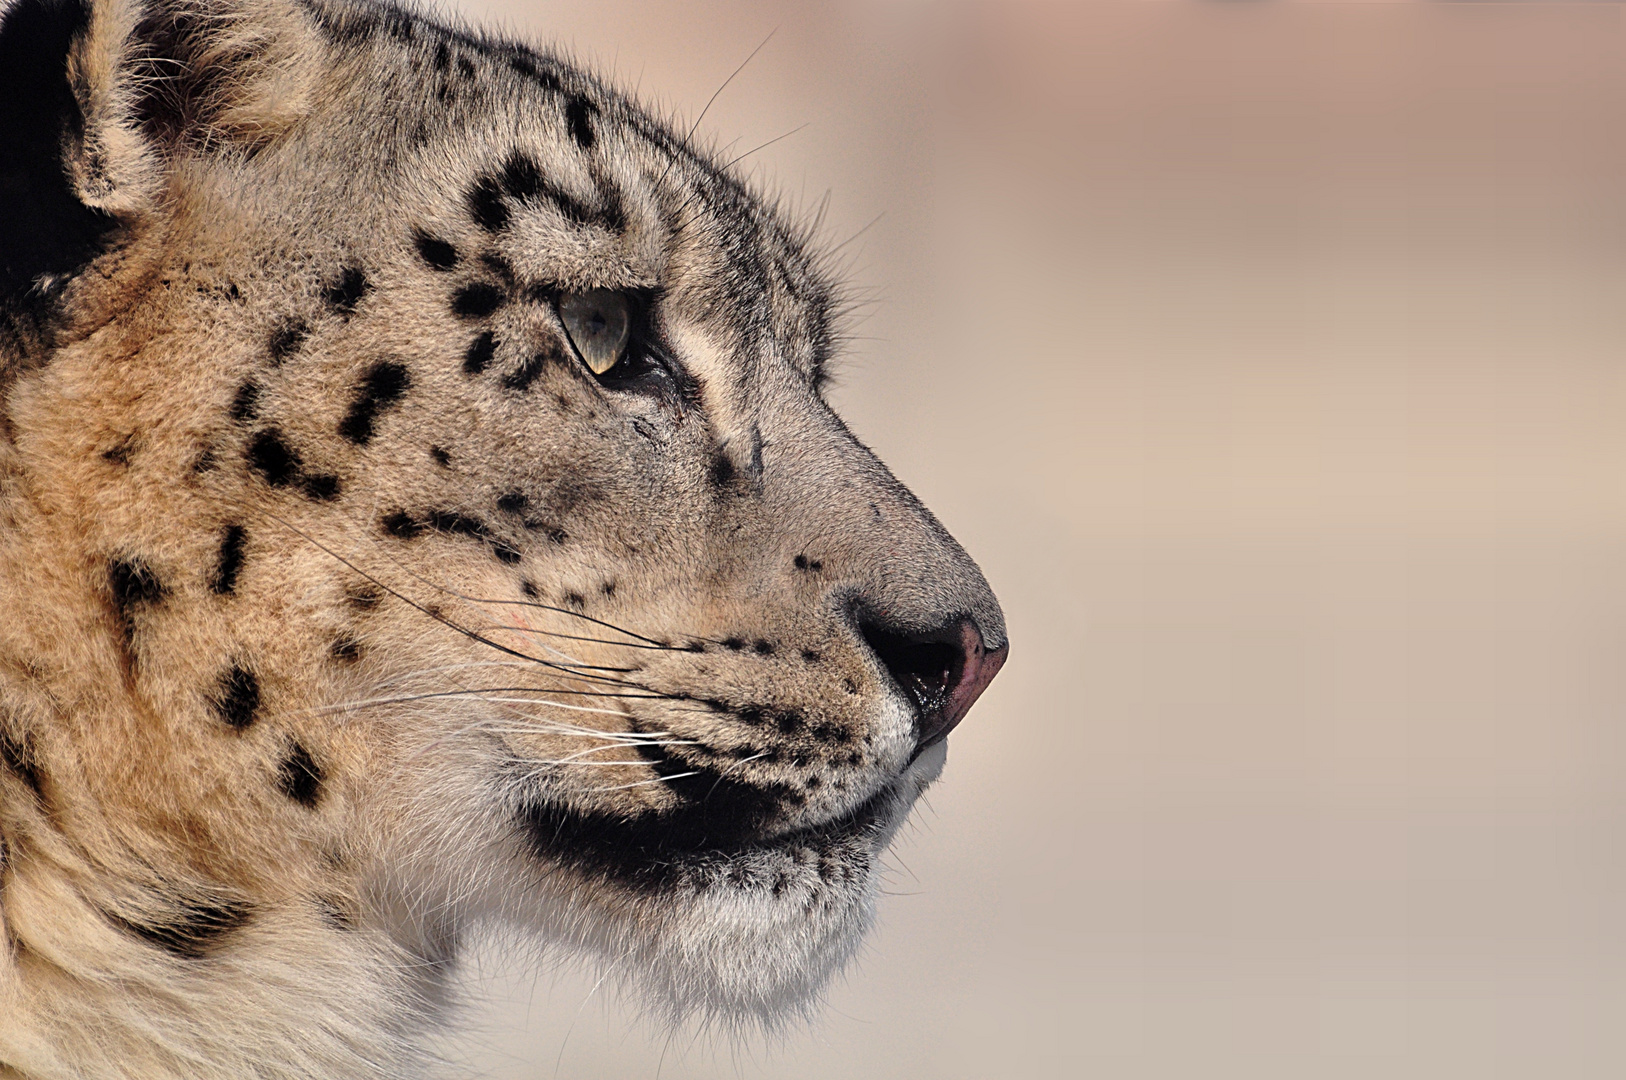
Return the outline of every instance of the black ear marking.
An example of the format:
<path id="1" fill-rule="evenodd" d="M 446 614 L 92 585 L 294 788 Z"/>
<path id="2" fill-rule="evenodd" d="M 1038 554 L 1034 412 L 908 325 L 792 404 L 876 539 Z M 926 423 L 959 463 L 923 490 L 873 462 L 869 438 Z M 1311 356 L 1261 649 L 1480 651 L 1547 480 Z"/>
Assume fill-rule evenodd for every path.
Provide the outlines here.
<path id="1" fill-rule="evenodd" d="M 255 673 L 239 664 L 234 664 L 220 676 L 218 684 L 209 701 L 218 718 L 235 730 L 242 731 L 253 725 L 261 700 L 260 684 Z"/>
<path id="2" fill-rule="evenodd" d="M 323 771 L 302 743 L 295 741 L 279 766 L 277 782 L 280 791 L 287 797 L 305 807 L 314 809 L 321 798 L 321 789 L 324 778 Z"/>
<path id="3" fill-rule="evenodd" d="M 222 533 L 217 564 L 209 580 L 209 590 L 220 595 L 228 595 L 235 591 L 237 579 L 243 562 L 243 551 L 246 534 L 243 525 L 231 524 Z"/>
<path id="4" fill-rule="evenodd" d="M 411 386 L 411 375 L 403 364 L 393 361 L 380 361 L 369 369 L 357 389 L 355 398 L 347 414 L 340 424 L 339 433 L 347 440 L 358 445 L 366 445 L 374 436 L 374 423 L 377 415 L 397 402 Z"/>
<path id="5" fill-rule="evenodd" d="M 241 901 L 214 898 L 200 899 L 177 901 L 165 921 L 139 920 L 106 913 L 111 922 L 122 930 L 180 959 L 199 960 L 206 958 L 223 937 L 244 926 L 254 911 L 250 905 Z"/>
<path id="6" fill-rule="evenodd" d="M 83 130 L 83 117 L 67 78 L 68 51 L 89 25 L 90 4 L 19 0 L 0 18 L 0 147 L 0 207 L 0 292 L 0 306 L 41 307 L 44 296 L 30 291 L 43 276 L 71 274 L 101 253 L 117 223 L 111 215 L 80 203 L 65 173 L 62 158 L 63 136 Z"/>

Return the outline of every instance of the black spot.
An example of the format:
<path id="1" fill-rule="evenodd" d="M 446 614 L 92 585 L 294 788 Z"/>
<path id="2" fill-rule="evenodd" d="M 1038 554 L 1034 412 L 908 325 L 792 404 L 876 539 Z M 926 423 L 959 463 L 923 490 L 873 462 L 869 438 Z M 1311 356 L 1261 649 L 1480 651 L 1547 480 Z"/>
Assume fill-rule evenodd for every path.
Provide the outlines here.
<path id="1" fill-rule="evenodd" d="M 131 616 L 136 608 L 160 603 L 167 591 L 153 571 L 144 563 L 136 559 L 115 559 L 109 563 L 109 583 L 117 615 L 128 639 L 131 629 Z"/>
<path id="2" fill-rule="evenodd" d="M 502 290 L 489 282 L 474 282 L 458 290 L 453 296 L 452 311 L 461 318 L 480 318 L 488 316 L 502 306 L 506 298 Z"/>
<path id="3" fill-rule="evenodd" d="M 221 675 L 216 689 L 210 697 L 210 704 L 219 718 L 234 729 L 245 730 L 254 723 L 261 699 L 259 682 L 254 672 L 235 664 Z"/>
<path id="4" fill-rule="evenodd" d="M 330 653 L 336 659 L 348 663 L 352 663 L 360 659 L 361 651 L 361 644 L 356 638 L 348 634 L 343 634 L 334 640 L 330 647 Z"/>
<path id="5" fill-rule="evenodd" d="M 360 582 L 349 587 L 345 593 L 345 599 L 348 603 L 359 611 L 369 611 L 376 607 L 383 599 L 382 591 L 369 582 Z"/>
<path id="6" fill-rule="evenodd" d="M 450 51 L 446 42 L 442 40 L 437 43 L 434 55 L 434 66 L 437 71 L 444 72 L 448 70 L 450 63 Z"/>
<path id="7" fill-rule="evenodd" d="M 535 58 L 528 53 L 517 52 L 509 55 L 508 60 L 510 67 L 517 72 L 531 78 L 546 89 L 557 92 L 561 89 L 558 78 L 553 72 L 539 69 Z"/>
<path id="8" fill-rule="evenodd" d="M 336 930 L 347 932 L 357 929 L 358 916 L 353 905 L 339 900 L 327 897 L 316 897 L 314 903 L 323 920 Z"/>
<path id="9" fill-rule="evenodd" d="M 409 43 L 414 39 L 415 28 L 409 16 L 399 10 L 386 10 L 382 16 L 386 28 L 390 34 L 403 44 Z"/>
<path id="10" fill-rule="evenodd" d="M 346 317 L 352 314 L 360 301 L 370 289 L 370 284 L 364 271 L 356 266 L 344 267 L 337 281 L 325 288 L 322 295 L 324 300 L 333 310 Z"/>
<path id="11" fill-rule="evenodd" d="M 191 467 L 193 473 L 201 475 L 214 469 L 218 463 L 213 448 L 205 448 L 194 461 Z"/>
<path id="12" fill-rule="evenodd" d="M 278 429 L 271 428 L 258 432 L 248 445 L 247 454 L 250 465 L 273 487 L 283 487 L 294 481 L 301 466 L 301 460 L 297 453 L 289 446 Z"/>
<path id="13" fill-rule="evenodd" d="M 505 376 L 502 381 L 505 388 L 518 392 L 526 391 L 542 373 L 552 364 L 559 363 L 565 359 L 562 350 L 558 342 L 550 342 L 546 347 L 532 354 L 519 368 Z"/>
<path id="14" fill-rule="evenodd" d="M 566 119 L 572 137 L 582 150 L 591 150 L 595 144 L 596 136 L 590 121 L 597 109 L 585 98 L 573 97 L 568 102 L 566 108 Z"/>
<path id="15" fill-rule="evenodd" d="M 101 455 L 102 459 L 108 463 L 123 466 L 128 466 L 133 446 L 133 437 L 126 437 L 117 445 L 105 451 Z"/>
<path id="16" fill-rule="evenodd" d="M 466 352 L 463 364 L 464 374 L 474 375 L 483 372 L 490 362 L 495 352 L 496 340 L 490 331 L 483 333 L 472 342 Z"/>
<path id="17" fill-rule="evenodd" d="M 403 511 L 399 511 L 386 515 L 381 521 L 382 527 L 387 534 L 402 539 L 410 539 L 418 536 L 424 531 L 424 525 Z"/>
<path id="18" fill-rule="evenodd" d="M 822 571 L 823 567 L 822 561 L 814 559 L 810 561 L 809 569 L 814 572 Z"/>
<path id="19" fill-rule="evenodd" d="M 234 421 L 244 422 L 257 418 L 261 388 L 256 382 L 248 381 L 240 386 L 229 409 L 229 414 Z"/>
<path id="20" fill-rule="evenodd" d="M 295 742 L 278 768 L 278 787 L 284 795 L 308 808 L 315 808 L 320 797 L 323 774 L 320 767 L 302 743 Z"/>
<path id="21" fill-rule="evenodd" d="M 785 734 L 792 734 L 803 728 L 803 719 L 799 714 L 789 711 L 776 713 L 773 719 L 779 731 Z"/>
<path id="22" fill-rule="evenodd" d="M 770 655 L 775 651 L 775 646 L 770 641 L 759 639 L 754 644 L 754 651 L 760 655 Z"/>
<path id="23" fill-rule="evenodd" d="M 614 597 L 616 590 L 616 582 L 612 581 L 606 581 L 601 587 L 601 592 L 605 597 L 610 598 Z"/>
<path id="24" fill-rule="evenodd" d="M 583 607 L 585 604 L 585 599 L 580 593 L 574 592 L 567 592 L 564 596 L 565 603 L 574 607 Z"/>
<path id="25" fill-rule="evenodd" d="M 64 144 L 83 130 L 83 117 L 67 78 L 67 60 L 72 43 L 86 31 L 91 10 L 90 4 L 25 0 L 8 6 L 0 29 L 0 185 L 0 308 L 15 306 L 18 314 L 48 308 L 52 295 L 34 290 L 41 275 L 70 274 L 102 253 L 117 224 L 113 216 L 78 200 L 63 166 Z"/>
<path id="26" fill-rule="evenodd" d="M 722 643 L 724 647 L 732 651 L 741 651 L 744 647 L 745 643 L 742 639 L 735 637 L 731 637 L 724 640 Z"/>
<path id="27" fill-rule="evenodd" d="M 340 424 L 339 433 L 347 440 L 358 445 L 366 445 L 374 435 L 374 421 L 379 413 L 399 400 L 411 385 L 410 373 L 404 365 L 393 361 L 381 361 L 371 366 L 356 391 L 356 396 L 347 414 Z"/>
<path id="28" fill-rule="evenodd" d="M 510 156 L 505 164 L 502 176 L 502 184 L 505 191 L 514 198 L 522 200 L 535 197 L 543 188 L 543 179 L 535 161 L 525 154 L 515 152 Z"/>
<path id="29" fill-rule="evenodd" d="M 309 326 L 304 320 L 296 317 L 291 317 L 281 321 L 273 330 L 268 343 L 268 348 L 273 365 L 280 365 L 291 355 L 299 349 L 309 334 Z"/>
<path id="30" fill-rule="evenodd" d="M 838 725 L 827 723 L 822 723 L 812 727 L 812 734 L 814 738 L 822 742 L 831 743 L 843 743 L 851 740 L 851 732 L 847 729 Z"/>
<path id="31" fill-rule="evenodd" d="M 475 74 L 475 69 L 471 61 L 463 56 L 458 56 L 456 61 L 459 74 L 466 79 L 472 78 Z"/>
<path id="32" fill-rule="evenodd" d="M 612 207 L 603 211 L 594 211 L 544 177 L 533 159 L 523 153 L 515 152 L 505 162 L 501 180 L 503 190 L 513 198 L 524 201 L 544 200 L 549 203 L 562 215 L 576 224 L 598 225 L 618 230 L 624 226 L 623 216 L 618 207 Z M 504 205 L 505 218 L 508 211 Z"/>
<path id="33" fill-rule="evenodd" d="M 488 232 L 497 232 L 506 226 L 510 216 L 508 208 L 503 200 L 502 188 L 494 176 L 482 176 L 471 188 L 467 196 L 470 212 L 476 223 Z"/>
<path id="34" fill-rule="evenodd" d="M 453 269 L 459 263 L 459 254 L 451 244 L 419 229 L 414 228 L 413 233 L 413 240 L 420 257 L 434 269 L 443 271 Z"/>
<path id="35" fill-rule="evenodd" d="M 244 526 L 233 524 L 226 527 L 222 534 L 216 566 L 209 579 L 209 587 L 214 593 L 224 595 L 234 592 L 243 561 L 243 550 L 245 538 Z"/>
<path id="36" fill-rule="evenodd" d="M 518 563 L 522 557 L 519 552 L 501 541 L 492 540 L 492 552 L 497 559 L 505 564 L 512 565 Z"/>
<path id="37" fill-rule="evenodd" d="M 530 579 L 524 579 L 521 583 L 521 590 L 524 595 L 532 599 L 537 599 L 540 595 L 536 585 Z"/>
<path id="38" fill-rule="evenodd" d="M 525 510 L 528 504 L 528 498 L 523 492 L 508 492 L 498 498 L 496 504 L 499 509 L 506 513 L 519 514 Z"/>
<path id="39" fill-rule="evenodd" d="M 44 800 L 42 773 L 32 741 L 25 736 L 17 736 L 4 728 L 0 728 L 0 764 L 24 782 L 40 800 Z"/>
<path id="40" fill-rule="evenodd" d="M 315 474 L 305 476 L 301 482 L 301 489 L 308 498 L 319 502 L 330 501 L 336 498 L 340 492 L 340 480 L 332 474 Z"/>
<path id="41" fill-rule="evenodd" d="M 177 901 L 166 919 L 160 922 L 109 915 L 112 922 L 123 930 L 181 959 L 196 960 L 205 958 L 221 938 L 243 926 L 252 914 L 252 908 L 245 902 L 221 899 Z"/>
<path id="42" fill-rule="evenodd" d="M 809 568 L 809 561 L 805 555 L 799 554 L 792 560 L 796 568 L 804 570 Z"/>
<path id="43" fill-rule="evenodd" d="M 718 451 L 714 456 L 710 470 L 710 477 L 713 485 L 720 488 L 730 485 L 737 476 L 735 467 L 730 457 L 726 453 Z"/>
<path id="44" fill-rule="evenodd" d="M 438 466 L 445 467 L 449 467 L 451 463 L 450 453 L 440 446 L 431 446 L 429 452 L 431 457 Z"/>

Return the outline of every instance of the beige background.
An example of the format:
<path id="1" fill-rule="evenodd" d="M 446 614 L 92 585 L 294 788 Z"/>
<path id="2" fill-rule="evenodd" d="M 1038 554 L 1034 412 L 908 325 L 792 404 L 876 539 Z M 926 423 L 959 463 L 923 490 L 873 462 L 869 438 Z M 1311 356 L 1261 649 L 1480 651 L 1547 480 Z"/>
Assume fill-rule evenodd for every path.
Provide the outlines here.
<path id="1" fill-rule="evenodd" d="M 775 35 L 708 111 L 699 133 L 739 153 L 807 124 L 741 163 L 804 207 L 831 191 L 828 231 L 870 299 L 834 396 L 854 425 L 976 555 L 1005 604 L 1015 644 L 1010 665 L 951 743 L 949 770 L 896 856 L 880 931 L 815 1028 L 769 1048 L 648 1032 L 587 976 L 525 974 L 487 949 L 465 982 L 485 1003 L 448 1056 L 490 1077 L 1121 1078 L 1617 1077 L 1626 1074 L 1626 663 L 1626 25 L 1615 5 L 769 3 L 512 0 L 465 10 L 569 47 L 690 118 L 770 30 Z"/>

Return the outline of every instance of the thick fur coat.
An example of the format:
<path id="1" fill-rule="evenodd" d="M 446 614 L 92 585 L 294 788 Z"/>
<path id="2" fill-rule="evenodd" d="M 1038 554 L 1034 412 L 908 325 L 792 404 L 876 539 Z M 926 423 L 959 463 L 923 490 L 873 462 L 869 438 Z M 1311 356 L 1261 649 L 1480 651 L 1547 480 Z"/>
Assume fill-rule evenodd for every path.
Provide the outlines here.
<path id="1" fill-rule="evenodd" d="M 767 1023 L 801 1008 L 853 952 L 872 916 L 877 855 L 943 760 L 943 738 L 1004 660 L 1003 616 L 976 567 L 930 515 L 843 426 L 820 397 L 837 293 L 802 233 L 686 141 L 598 81 L 550 56 L 384 7 L 333 0 L 16 0 L 0 35 L 0 561 L 0 1076 L 46 1078 L 349 1077 L 411 1074 L 461 940 L 481 920 L 503 920 L 629 973 L 667 1016 Z"/>

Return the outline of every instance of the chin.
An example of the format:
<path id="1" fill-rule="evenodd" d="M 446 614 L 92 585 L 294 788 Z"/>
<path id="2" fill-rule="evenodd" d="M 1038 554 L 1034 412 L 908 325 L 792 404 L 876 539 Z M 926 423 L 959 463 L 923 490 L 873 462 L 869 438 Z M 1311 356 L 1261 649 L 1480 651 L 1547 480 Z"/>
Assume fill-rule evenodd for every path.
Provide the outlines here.
<path id="1" fill-rule="evenodd" d="M 666 1025 L 772 1032 L 810 1017 L 827 982 L 853 959 L 874 922 L 884 854 L 921 794 L 942 773 L 947 743 L 928 747 L 895 778 L 858 807 L 837 819 L 777 835 L 728 838 L 712 845 L 690 835 L 666 844 L 653 824 L 608 822 L 570 814 L 520 795 L 516 802 L 526 886 L 505 890 L 505 917 L 536 929 L 550 945 L 582 955 L 636 997 L 657 1020 Z"/>

